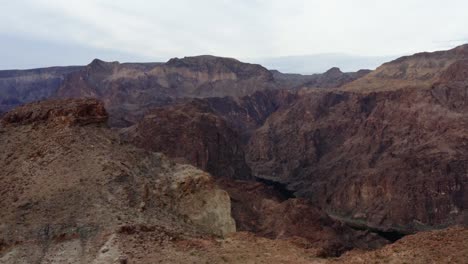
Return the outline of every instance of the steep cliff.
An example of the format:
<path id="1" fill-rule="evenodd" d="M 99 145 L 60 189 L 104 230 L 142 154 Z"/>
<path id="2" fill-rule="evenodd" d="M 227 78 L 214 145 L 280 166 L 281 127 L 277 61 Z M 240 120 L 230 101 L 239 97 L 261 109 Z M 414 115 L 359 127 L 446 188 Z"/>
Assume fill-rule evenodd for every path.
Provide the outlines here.
<path id="1" fill-rule="evenodd" d="M 440 84 L 431 88 L 366 94 L 343 92 L 325 92 L 306 95 L 289 108 L 282 109 L 271 115 L 262 127 L 253 134 L 248 147 L 247 160 L 255 176 L 284 183 L 299 196 L 306 197 L 322 205 L 332 215 L 354 225 L 379 229 L 406 232 L 449 225 L 462 220 L 468 200 L 466 193 L 468 166 L 468 121 L 467 100 L 468 86 L 454 86 L 450 84 Z"/>
<path id="2" fill-rule="evenodd" d="M 54 95 L 54 94 L 63 82 L 66 76 L 73 72 L 78 71 L 83 67 L 77 66 L 71 66 L 67 67 L 56 67 L 25 70 L 6 70 L 0 71 L 0 112 L 4 112 L 22 104 L 44 99 L 49 98 Z"/>
<path id="3" fill-rule="evenodd" d="M 177 104 L 153 109 L 140 121 L 136 125 L 122 130 L 123 138 L 141 148 L 149 150 L 162 152 L 170 157 L 175 158 L 182 162 L 186 162 L 220 177 L 247 179 L 251 178 L 250 168 L 246 165 L 244 154 L 239 135 L 221 116 L 217 115 L 205 101 L 196 99 L 186 103 Z"/>

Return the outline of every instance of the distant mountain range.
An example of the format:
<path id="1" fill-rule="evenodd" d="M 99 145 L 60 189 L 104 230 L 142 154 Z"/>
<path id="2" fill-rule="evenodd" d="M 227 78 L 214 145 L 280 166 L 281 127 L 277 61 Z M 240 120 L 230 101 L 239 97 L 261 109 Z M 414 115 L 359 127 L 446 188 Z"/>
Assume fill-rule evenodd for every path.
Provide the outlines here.
<path id="1" fill-rule="evenodd" d="M 303 55 L 291 56 L 271 57 L 263 58 L 247 59 L 248 61 L 260 64 L 270 69 L 278 70 L 278 71 L 286 73 L 295 73 L 306 74 L 321 73 L 333 67 L 338 67 L 345 72 L 357 71 L 361 69 L 374 69 L 385 62 L 395 59 L 400 56 L 362 56 L 334 53 L 329 53 L 325 54 Z"/>

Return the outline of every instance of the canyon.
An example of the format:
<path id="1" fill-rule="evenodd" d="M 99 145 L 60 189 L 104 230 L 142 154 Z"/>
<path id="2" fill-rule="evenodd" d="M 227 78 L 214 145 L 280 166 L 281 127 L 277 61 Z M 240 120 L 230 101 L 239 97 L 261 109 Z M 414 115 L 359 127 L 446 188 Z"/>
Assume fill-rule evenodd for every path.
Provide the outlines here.
<path id="1" fill-rule="evenodd" d="M 106 62 L 96 59 L 86 66 L 58 67 L 20 71 L 0 71 L 0 140 L 1 188 L 0 263 L 155 263 L 201 263 L 370 263 L 426 263 L 437 258 L 437 263 L 461 263 L 468 258 L 468 212 L 468 44 L 450 50 L 406 56 L 384 64 L 373 71 L 365 70 L 345 74 L 335 67 L 322 74 L 304 75 L 283 73 L 233 59 L 210 56 L 175 58 L 165 63 L 130 63 Z"/>

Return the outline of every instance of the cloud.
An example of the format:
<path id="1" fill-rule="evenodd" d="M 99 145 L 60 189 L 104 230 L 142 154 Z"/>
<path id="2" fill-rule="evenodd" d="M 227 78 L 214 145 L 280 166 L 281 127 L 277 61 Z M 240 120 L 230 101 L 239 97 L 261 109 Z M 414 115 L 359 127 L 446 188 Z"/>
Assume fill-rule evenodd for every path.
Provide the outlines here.
<path id="1" fill-rule="evenodd" d="M 243 58 L 268 57 L 339 52 L 359 55 L 376 56 L 411 53 L 424 50 L 429 51 L 441 48 L 437 42 L 466 37 L 465 27 L 468 23 L 468 2 L 460 0 L 437 1 L 409 0 L 382 1 L 366 0 L 347 1 L 333 0 L 292 0 L 288 1 L 272 0 L 201 0 L 197 1 L 181 0 L 166 1 L 122 0 L 15 0 L 2 3 L 0 22 L 0 33 L 63 45 L 73 45 L 84 49 L 111 50 L 146 58 L 168 58 L 178 56 L 201 54 L 210 54 Z"/>

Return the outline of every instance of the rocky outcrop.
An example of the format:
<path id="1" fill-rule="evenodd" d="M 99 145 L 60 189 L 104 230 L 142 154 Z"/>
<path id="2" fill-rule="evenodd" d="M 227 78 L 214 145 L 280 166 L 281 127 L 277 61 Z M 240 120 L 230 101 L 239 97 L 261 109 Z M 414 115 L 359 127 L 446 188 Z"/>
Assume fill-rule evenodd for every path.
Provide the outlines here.
<path id="1" fill-rule="evenodd" d="M 373 93 L 365 95 L 359 93 L 339 92 L 325 92 L 305 95 L 289 108 L 281 109 L 270 116 L 262 127 L 256 131 L 250 140 L 247 153 L 247 160 L 255 176 L 284 183 L 299 196 L 306 197 L 322 206 L 334 217 L 354 225 L 388 231 L 408 232 L 450 225 L 461 221 L 466 213 L 467 198 L 466 193 L 468 166 L 467 138 L 468 132 L 468 118 L 466 109 L 468 86 L 455 88 L 440 85 L 432 88 Z"/>
<path id="2" fill-rule="evenodd" d="M 234 220 L 231 216 L 231 206 L 230 197 L 227 192 L 218 188 L 215 184 L 210 175 L 188 165 L 178 165 L 175 170 L 173 177 L 162 179 L 152 192 L 162 206 L 185 217 L 198 226 L 205 232 L 223 236 L 236 231 L 236 226 Z"/>
<path id="3" fill-rule="evenodd" d="M 70 99 L 66 100 L 54 100 L 31 103 L 27 105 L 16 108 L 5 114 L 1 121 L 5 125 L 23 125 L 37 123 L 62 123 L 71 125 L 76 124 L 82 125 L 92 123 L 103 123 L 107 120 L 108 116 L 103 104 L 103 103 L 95 99 Z"/>
<path id="4" fill-rule="evenodd" d="M 243 179 L 251 178 L 250 168 L 246 165 L 243 150 L 238 133 L 230 127 L 224 119 L 215 113 L 209 105 L 203 100 L 194 100 L 190 102 L 154 109 L 134 126 L 124 129 L 122 133 L 123 137 L 137 146 L 149 150 L 162 152 L 169 156 L 191 164 L 209 172 L 213 175 L 220 177 Z"/>
<path id="5" fill-rule="evenodd" d="M 181 237 L 194 237 L 198 234 L 209 234 L 224 235 L 235 230 L 235 225 L 230 214 L 230 203 L 228 194 L 217 187 L 208 174 L 188 165 L 178 165 L 158 153 L 148 152 L 120 142 L 120 138 L 103 124 L 106 116 L 102 104 L 92 99 L 34 103 L 24 106 L 6 115 L 0 128 L 0 165 L 3 169 L 0 173 L 0 207 L 0 263 L 14 263 L 83 262 L 90 263 L 103 252 L 114 252 L 114 248 L 102 249 L 113 235 L 130 230 L 135 226 L 141 226 L 140 230 L 165 230 L 168 239 L 177 234 Z"/>

